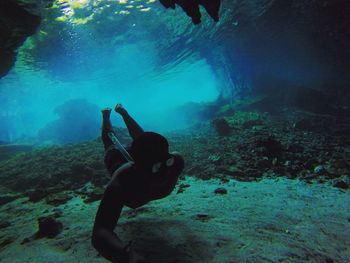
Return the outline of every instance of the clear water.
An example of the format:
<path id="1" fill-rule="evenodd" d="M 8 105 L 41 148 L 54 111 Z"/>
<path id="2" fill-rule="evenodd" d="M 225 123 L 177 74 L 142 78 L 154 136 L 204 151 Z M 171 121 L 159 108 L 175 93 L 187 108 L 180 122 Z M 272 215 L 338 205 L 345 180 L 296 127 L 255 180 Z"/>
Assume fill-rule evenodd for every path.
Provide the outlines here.
<path id="1" fill-rule="evenodd" d="M 323 50 L 334 46 L 311 40 L 316 37 L 297 30 L 305 27 L 299 20 L 286 23 L 287 31 L 279 32 L 285 25 L 273 20 L 274 16 L 284 19 L 285 14 L 268 9 L 278 2 L 277 10 L 288 2 L 268 0 L 260 1 L 222 0 L 221 21 L 215 24 L 202 7 L 202 25 L 195 26 L 180 8 L 167 10 L 154 0 L 55 0 L 52 8 L 38 0 L 43 20 L 36 34 L 28 38 L 18 52 L 16 64 L 0 83 L 0 262 L 107 262 L 91 247 L 91 235 L 95 214 L 109 178 L 103 162 L 104 152 L 100 137 L 101 109 L 122 103 L 144 129 L 163 133 L 169 138 L 171 149 L 181 152 L 185 159 L 185 169 L 172 195 L 135 210 L 124 208 L 116 230 L 124 243 L 134 238 L 137 247 L 156 263 L 299 262 L 350 262 L 350 229 L 349 190 L 333 186 L 340 182 L 349 186 L 350 158 L 349 117 L 322 111 L 331 102 L 332 109 L 348 110 L 349 97 L 343 96 L 340 88 L 330 96 L 323 97 L 318 93 L 344 81 L 347 87 L 346 78 L 335 81 L 340 68 Z M 63 231 L 53 238 L 36 238 L 39 217 L 52 215 L 64 225 Z M 316 2 L 290 1 L 311 26 L 317 19 L 308 16 L 307 8 Z M 118 127 L 125 127 L 120 117 L 113 112 L 112 123 Z M 123 143 L 130 140 L 125 130 L 119 130 L 118 137 Z M 229 133 L 225 135 L 225 123 L 231 127 Z M 258 22 L 267 23 L 262 28 Z M 322 23 L 320 31 L 326 28 Z"/>
<path id="2" fill-rule="evenodd" d="M 67 21 L 59 22 L 54 19 L 63 15 L 60 8 L 42 9 L 45 18 L 36 35 L 28 39 L 24 46 L 20 49 L 16 65 L 6 77 L 1 80 L 1 97 L 3 102 L 2 113 L 3 119 L 9 119 L 8 134 L 2 134 L 0 140 L 15 140 L 22 136 L 35 136 L 42 127 L 58 118 L 55 108 L 69 100 L 84 99 L 100 108 L 113 106 L 120 101 L 147 127 L 166 130 L 183 127 L 189 123 L 181 117 L 182 113 L 175 114 L 176 108 L 188 102 L 210 102 L 218 96 L 218 80 L 206 59 L 196 54 L 186 53 L 186 47 L 181 50 L 173 52 L 171 48 L 161 50 L 159 41 L 165 41 L 169 47 L 174 41 L 169 33 L 164 33 L 164 37 L 147 31 L 141 21 L 155 15 L 171 17 L 158 3 L 150 2 L 151 11 L 146 13 L 137 10 L 131 11 L 130 17 L 114 13 L 123 10 L 123 5 L 117 1 L 86 1 L 87 5 L 82 9 L 76 9 L 84 17 L 95 13 L 95 19 L 85 24 L 78 24 L 72 20 L 79 17 L 79 13 L 72 17 L 66 16 Z M 162 57 L 180 55 L 177 60 L 167 60 Z M 78 109 L 73 113 L 78 118 L 79 112 L 85 109 Z M 191 26 L 190 21 L 183 19 L 186 26 Z M 182 18 L 183 14 L 177 12 L 177 18 Z M 94 2 L 100 7 L 93 9 Z M 211 24 L 208 28 L 215 26 Z"/>

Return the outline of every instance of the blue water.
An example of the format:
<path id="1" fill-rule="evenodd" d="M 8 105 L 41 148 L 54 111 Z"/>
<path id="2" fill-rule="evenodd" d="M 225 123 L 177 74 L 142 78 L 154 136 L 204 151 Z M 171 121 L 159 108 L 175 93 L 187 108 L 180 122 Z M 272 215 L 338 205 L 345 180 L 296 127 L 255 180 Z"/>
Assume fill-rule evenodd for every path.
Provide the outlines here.
<path id="1" fill-rule="evenodd" d="M 170 130 L 182 128 L 192 124 L 192 120 L 186 119 L 186 113 L 179 111 L 178 107 L 190 102 L 209 102 L 215 100 L 219 93 L 219 81 L 213 71 L 212 66 L 201 55 L 190 53 L 182 56 L 176 61 L 163 60 L 164 50 L 159 49 L 159 36 L 153 33 L 145 33 L 148 29 L 141 26 L 128 23 L 128 27 L 124 26 L 124 30 L 135 31 L 135 38 L 129 36 L 130 32 L 124 31 L 121 37 L 119 31 L 113 35 L 113 31 L 106 26 L 102 27 L 102 31 L 97 31 L 96 25 L 102 18 L 84 25 L 78 25 L 68 21 L 47 23 L 43 22 L 36 35 L 32 36 L 19 51 L 17 62 L 15 66 L 7 76 L 1 80 L 0 98 L 3 102 L 0 123 L 7 132 L 0 133 L 0 140 L 7 141 L 14 141 L 29 137 L 36 137 L 41 129 L 50 123 L 60 118 L 55 109 L 66 102 L 79 99 L 95 105 L 100 109 L 104 107 L 113 107 L 120 102 L 131 112 L 146 129 Z M 72 108 L 71 118 L 82 118 L 79 112 L 84 112 L 84 108 Z M 90 117 L 93 126 L 99 121 L 100 116 L 92 112 Z M 166 11 L 158 7 L 155 8 L 164 15 Z M 88 7 L 85 11 L 87 15 L 93 12 Z M 115 19 L 108 17 L 103 17 L 104 20 Z M 57 9 L 55 17 L 61 14 Z M 170 43 L 174 39 L 164 39 Z M 54 23 L 54 30 L 49 26 Z M 132 21 L 140 20 L 139 16 Z M 185 21 L 189 26 L 191 21 Z M 117 125 L 123 125 L 120 121 Z M 172 50 L 166 51 L 171 54 Z"/>

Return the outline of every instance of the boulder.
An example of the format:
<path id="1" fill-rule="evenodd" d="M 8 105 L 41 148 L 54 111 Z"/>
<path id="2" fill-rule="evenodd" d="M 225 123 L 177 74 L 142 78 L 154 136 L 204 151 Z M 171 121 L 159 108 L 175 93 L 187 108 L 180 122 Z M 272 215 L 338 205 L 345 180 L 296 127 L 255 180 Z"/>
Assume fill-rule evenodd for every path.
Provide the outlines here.
<path id="1" fill-rule="evenodd" d="M 0 78 L 6 75 L 15 62 L 17 50 L 23 43 L 27 37 L 35 33 L 42 19 L 37 15 L 33 13 L 33 7 L 34 2 L 30 3 L 25 3 L 30 1 L 1 0 L 0 3 Z"/>
<path id="2" fill-rule="evenodd" d="M 41 200 L 47 196 L 50 193 L 45 190 L 39 189 L 31 189 L 26 192 L 26 194 L 29 198 L 29 201 L 33 202 L 37 202 Z"/>
<path id="3" fill-rule="evenodd" d="M 341 180 L 336 180 L 333 184 L 334 187 L 342 189 L 349 189 L 349 186 L 345 181 Z"/>
<path id="4" fill-rule="evenodd" d="M 64 204 L 71 199 L 72 199 L 73 196 L 70 193 L 66 192 L 62 192 L 58 193 L 49 195 L 45 198 L 46 203 L 51 205 L 58 206 L 62 204 Z"/>
<path id="5" fill-rule="evenodd" d="M 44 237 L 53 238 L 62 232 L 63 228 L 63 224 L 61 222 L 57 221 L 55 217 L 51 215 L 50 216 L 46 216 L 38 218 L 38 221 L 39 229 L 36 235 L 37 239 L 38 238 Z"/>
<path id="6" fill-rule="evenodd" d="M 0 229 L 6 228 L 10 226 L 11 224 L 9 221 L 5 220 L 0 220 Z"/>
<path id="7" fill-rule="evenodd" d="M 221 188 L 214 189 L 216 190 L 214 191 L 216 195 L 217 194 L 227 194 L 227 190 L 226 189 L 221 187 Z"/>
<path id="8" fill-rule="evenodd" d="M 229 124 L 226 118 L 217 118 L 212 121 L 212 125 L 213 125 L 215 129 L 218 134 L 218 135 L 223 136 L 227 136 L 231 134 L 231 131 L 232 129 Z"/>
<path id="9" fill-rule="evenodd" d="M 283 148 L 281 142 L 276 139 L 272 136 L 269 136 L 265 138 L 260 138 L 255 141 L 256 147 L 258 147 L 257 151 L 261 153 L 260 154 L 269 158 L 281 158 L 283 153 Z"/>
<path id="10" fill-rule="evenodd" d="M 5 204 L 11 202 L 16 199 L 19 198 L 20 195 L 16 194 L 18 195 L 14 194 L 6 194 L 4 195 L 0 195 L 0 206 Z"/>
<path id="11" fill-rule="evenodd" d="M 93 190 L 86 193 L 87 195 L 87 197 L 84 201 L 84 203 L 89 203 L 100 200 L 102 199 L 105 189 L 102 187 L 94 187 Z"/>

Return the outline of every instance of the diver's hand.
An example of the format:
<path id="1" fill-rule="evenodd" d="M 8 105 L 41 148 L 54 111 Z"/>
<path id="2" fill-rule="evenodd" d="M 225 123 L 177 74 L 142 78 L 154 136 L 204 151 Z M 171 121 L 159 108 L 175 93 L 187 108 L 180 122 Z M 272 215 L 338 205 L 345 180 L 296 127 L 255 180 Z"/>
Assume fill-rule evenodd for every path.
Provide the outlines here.
<path id="1" fill-rule="evenodd" d="M 110 115 L 112 109 L 107 107 L 108 108 L 105 108 L 101 109 L 101 111 L 103 118 L 109 119 Z"/>
<path id="2" fill-rule="evenodd" d="M 120 115 L 127 114 L 127 112 L 123 106 L 122 107 L 122 103 L 121 105 L 120 103 L 116 105 L 115 108 L 115 112 L 119 113 Z"/>

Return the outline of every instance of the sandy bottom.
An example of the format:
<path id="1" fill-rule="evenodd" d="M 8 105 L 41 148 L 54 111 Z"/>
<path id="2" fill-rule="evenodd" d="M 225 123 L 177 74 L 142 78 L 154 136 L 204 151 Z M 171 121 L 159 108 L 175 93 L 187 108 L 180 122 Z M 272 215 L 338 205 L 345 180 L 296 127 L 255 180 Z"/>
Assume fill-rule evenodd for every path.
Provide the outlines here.
<path id="1" fill-rule="evenodd" d="M 310 185 L 297 180 L 279 179 L 265 179 L 259 182 L 243 182 L 231 181 L 225 184 L 217 180 L 202 181 L 189 177 L 181 182 L 191 185 L 178 195 L 175 190 L 170 196 L 162 200 L 154 201 L 143 207 L 135 210 L 124 208 L 116 230 L 123 241 L 134 240 L 136 248 L 147 256 L 151 263 L 168 263 L 211 262 L 215 263 L 244 262 L 350 262 L 350 193 L 326 185 L 314 184 Z M 43 215 L 45 210 L 50 211 L 54 208 L 44 203 L 33 204 L 22 198 L 0 207 L 1 218 L 12 222 L 11 226 L 0 230 L 1 243 L 7 240 L 11 240 L 8 245 L 3 246 L 0 251 L 0 262 L 43 262 L 47 263 L 72 262 L 106 262 L 93 248 L 90 242 L 91 230 L 98 202 L 87 204 L 78 196 L 58 208 L 63 209 L 63 215 L 58 219 L 64 224 L 64 230 L 54 239 L 42 238 L 21 245 L 22 240 L 33 235 L 37 230 L 37 218 Z M 215 194 L 214 190 L 219 187 L 227 188 L 227 194 Z"/>

